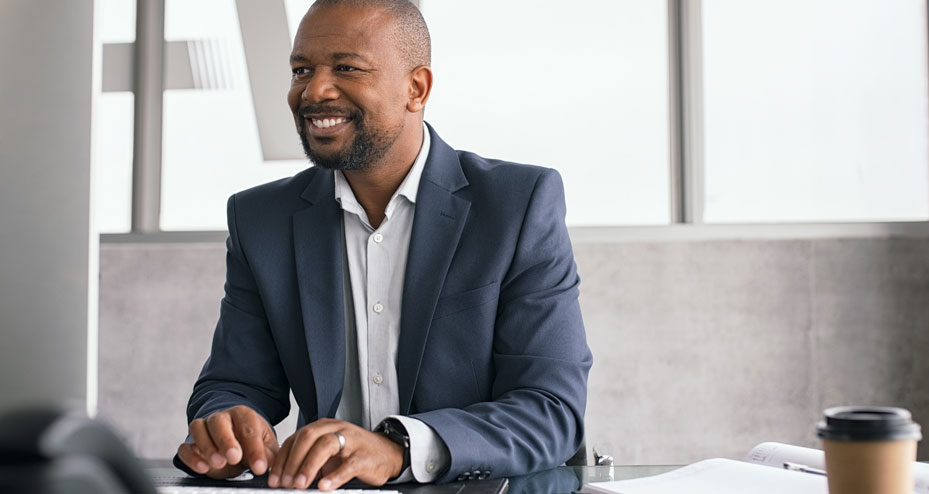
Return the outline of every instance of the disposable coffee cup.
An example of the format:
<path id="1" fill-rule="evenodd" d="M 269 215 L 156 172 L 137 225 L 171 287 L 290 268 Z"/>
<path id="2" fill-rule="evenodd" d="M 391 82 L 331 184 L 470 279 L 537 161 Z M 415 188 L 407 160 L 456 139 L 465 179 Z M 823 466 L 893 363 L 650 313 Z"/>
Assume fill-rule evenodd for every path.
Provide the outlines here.
<path id="1" fill-rule="evenodd" d="M 823 440 L 829 494 L 912 494 L 914 490 L 912 466 L 916 458 L 917 442 L 922 438 L 920 425 L 914 422 L 909 411 L 900 408 L 860 406 L 848 406 L 827 409 L 818 425 L 818 436 Z"/>

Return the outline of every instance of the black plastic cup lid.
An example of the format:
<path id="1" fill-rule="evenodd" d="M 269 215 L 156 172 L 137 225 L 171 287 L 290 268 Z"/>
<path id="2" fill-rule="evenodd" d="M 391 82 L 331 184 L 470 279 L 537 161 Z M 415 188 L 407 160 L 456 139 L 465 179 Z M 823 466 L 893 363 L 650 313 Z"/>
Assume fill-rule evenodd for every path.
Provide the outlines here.
<path id="1" fill-rule="evenodd" d="M 823 420 L 818 423 L 817 434 L 820 438 L 838 441 L 869 441 L 918 440 L 922 438 L 920 425 L 914 422 L 909 411 L 901 408 L 866 406 L 845 406 L 825 409 Z"/>

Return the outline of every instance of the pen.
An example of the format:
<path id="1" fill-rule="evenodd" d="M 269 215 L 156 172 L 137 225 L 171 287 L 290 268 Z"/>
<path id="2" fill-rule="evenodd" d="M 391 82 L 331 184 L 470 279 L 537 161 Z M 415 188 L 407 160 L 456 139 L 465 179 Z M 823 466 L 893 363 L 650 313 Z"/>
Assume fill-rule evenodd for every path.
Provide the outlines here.
<path id="1" fill-rule="evenodd" d="M 783 468 L 787 470 L 795 471 L 814 474 L 819 475 L 826 476 L 826 471 L 824 470 L 813 468 L 806 465 L 799 464 L 790 462 L 783 462 Z"/>

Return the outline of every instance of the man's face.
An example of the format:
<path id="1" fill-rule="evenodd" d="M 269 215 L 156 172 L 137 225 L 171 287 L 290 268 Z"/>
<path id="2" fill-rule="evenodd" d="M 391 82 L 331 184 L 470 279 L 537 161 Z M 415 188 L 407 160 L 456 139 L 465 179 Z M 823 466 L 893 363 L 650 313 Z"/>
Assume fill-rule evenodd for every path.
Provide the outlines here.
<path id="1" fill-rule="evenodd" d="M 393 20 L 390 15 L 372 8 L 334 6 L 313 9 L 304 17 L 297 32 L 291 57 L 292 83 L 288 98 L 306 154 L 318 166 L 337 169 L 359 170 L 371 168 L 390 158 L 392 148 L 404 129 L 409 95 L 409 73 L 395 41 L 391 39 Z"/>

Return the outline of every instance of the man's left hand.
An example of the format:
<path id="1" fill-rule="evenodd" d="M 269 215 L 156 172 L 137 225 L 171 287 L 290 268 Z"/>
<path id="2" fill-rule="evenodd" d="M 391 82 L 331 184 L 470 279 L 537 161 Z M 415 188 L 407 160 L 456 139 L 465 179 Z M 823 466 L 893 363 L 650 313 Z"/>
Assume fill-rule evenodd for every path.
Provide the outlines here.
<path id="1" fill-rule="evenodd" d="M 321 419 L 300 429 L 283 443 L 274 461 L 268 480 L 269 487 L 307 489 L 314 480 L 318 479 L 317 488 L 325 491 L 337 489 L 354 477 L 370 485 L 379 486 L 401 473 L 404 454 L 403 447 L 383 435 L 369 431 L 347 422 L 331 419 Z M 344 439 L 344 447 L 340 446 L 339 436 L 334 433 L 339 433 Z"/>

